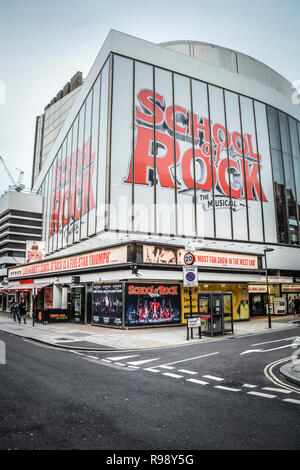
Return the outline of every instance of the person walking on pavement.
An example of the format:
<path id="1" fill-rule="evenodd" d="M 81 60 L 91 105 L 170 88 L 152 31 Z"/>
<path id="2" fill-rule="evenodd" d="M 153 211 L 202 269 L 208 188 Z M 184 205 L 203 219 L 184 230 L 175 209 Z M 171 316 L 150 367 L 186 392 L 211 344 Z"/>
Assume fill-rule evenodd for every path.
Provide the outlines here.
<path id="1" fill-rule="evenodd" d="M 14 300 L 11 307 L 11 311 L 14 321 L 16 321 L 18 314 L 18 304 L 15 298 Z"/>
<path id="2" fill-rule="evenodd" d="M 23 315 L 24 323 L 25 325 L 26 323 L 26 307 L 24 299 L 22 298 L 20 302 L 18 307 L 19 313 L 18 317 L 19 323 L 20 325 L 21 321 Z"/>

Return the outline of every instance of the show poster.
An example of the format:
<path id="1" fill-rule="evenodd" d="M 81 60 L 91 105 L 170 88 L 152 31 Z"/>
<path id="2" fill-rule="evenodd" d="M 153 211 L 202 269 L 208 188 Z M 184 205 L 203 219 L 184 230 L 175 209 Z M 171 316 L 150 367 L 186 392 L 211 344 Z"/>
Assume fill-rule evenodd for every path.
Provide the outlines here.
<path id="1" fill-rule="evenodd" d="M 27 240 L 26 243 L 26 262 L 40 261 L 44 259 L 45 251 L 45 242 L 41 241 L 35 241 Z"/>
<path id="2" fill-rule="evenodd" d="M 44 294 L 44 305 L 45 309 L 52 309 L 53 307 L 53 287 L 45 287 Z"/>
<path id="3" fill-rule="evenodd" d="M 123 305 L 122 298 L 122 283 L 112 283 L 110 284 L 94 284 L 93 292 L 92 297 L 92 322 L 95 324 L 109 325 L 118 326 L 122 326 L 122 309 Z"/>
<path id="4" fill-rule="evenodd" d="M 167 324 L 181 323 L 180 306 L 180 286 L 172 284 L 136 284 L 128 283 L 126 286 L 125 309 L 125 325 L 128 326 L 152 325 Z"/>

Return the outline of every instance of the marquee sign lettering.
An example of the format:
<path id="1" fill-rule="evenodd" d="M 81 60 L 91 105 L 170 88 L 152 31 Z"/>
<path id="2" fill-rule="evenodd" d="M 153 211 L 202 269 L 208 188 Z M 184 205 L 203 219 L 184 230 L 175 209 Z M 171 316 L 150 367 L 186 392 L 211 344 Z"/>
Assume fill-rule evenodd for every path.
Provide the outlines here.
<path id="1" fill-rule="evenodd" d="M 118 264 L 127 262 L 127 248 L 126 247 L 117 247 L 106 250 L 99 250 L 91 252 L 45 261 L 38 263 L 30 263 L 14 268 L 10 268 L 8 274 L 9 279 L 13 278 L 46 274 L 63 273 L 73 270 L 83 270 L 100 266 Z"/>
<path id="2" fill-rule="evenodd" d="M 93 183 L 93 175 L 95 168 L 95 153 L 91 153 L 91 137 L 81 148 L 79 148 L 69 156 L 56 162 L 53 172 L 52 194 L 51 205 L 50 230 L 49 236 L 52 237 L 55 233 L 59 232 L 71 221 L 75 221 L 79 220 L 81 215 L 86 213 L 95 207 L 95 203 Z"/>
<path id="3" fill-rule="evenodd" d="M 230 207 L 230 191 L 229 174 L 231 185 L 231 204 L 234 211 L 246 205 L 244 199 L 267 202 L 264 192 L 260 187 L 259 174 L 259 169 L 262 165 L 262 160 L 260 155 L 254 153 L 251 134 L 241 135 L 239 131 L 228 132 L 222 124 L 214 123 L 211 127 L 208 119 L 180 106 L 174 105 L 174 113 L 175 119 L 173 121 L 173 105 L 168 106 L 164 97 L 157 92 L 153 97 L 153 91 L 146 89 L 141 89 L 137 95 L 138 103 L 136 107 L 136 143 L 134 155 L 134 183 L 149 186 L 153 185 L 154 154 L 156 157 L 156 183 L 165 188 L 175 188 L 175 164 L 178 191 L 193 194 L 195 186 L 197 193 L 197 199 L 203 203 L 205 209 L 211 209 L 213 205 L 212 191 L 214 187 L 215 207 L 224 208 Z M 132 184 L 133 176 L 133 162 L 131 161 L 129 173 L 124 182 Z M 182 153 L 180 146 L 182 141 L 191 145 Z M 193 152 L 195 156 L 196 177 L 193 170 Z M 155 125 L 155 141 L 152 133 Z M 175 144 L 173 139 L 175 131 Z"/>

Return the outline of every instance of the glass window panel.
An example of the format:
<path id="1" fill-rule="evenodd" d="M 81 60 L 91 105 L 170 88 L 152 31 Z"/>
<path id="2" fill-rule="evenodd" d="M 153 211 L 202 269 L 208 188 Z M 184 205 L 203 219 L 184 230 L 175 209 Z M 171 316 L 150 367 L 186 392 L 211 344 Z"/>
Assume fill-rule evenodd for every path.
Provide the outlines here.
<path id="1" fill-rule="evenodd" d="M 97 204 L 96 227 L 97 232 L 103 231 L 105 226 L 106 181 L 107 148 L 107 139 L 108 117 L 109 70 L 109 61 L 107 61 L 101 72 L 101 95 L 100 100 L 99 133 L 99 152 L 98 157 L 97 180 Z"/>
<path id="2" fill-rule="evenodd" d="M 295 120 L 290 117 L 289 118 L 290 133 L 291 139 L 292 154 L 295 158 L 296 157 L 300 158 L 299 147 L 299 145 L 297 133 L 297 124 Z"/>
<path id="3" fill-rule="evenodd" d="M 64 193 L 62 207 L 62 227 L 63 225 L 62 234 L 62 248 L 66 247 L 68 242 L 68 226 L 70 218 L 70 202 L 71 204 L 70 188 L 72 151 L 72 126 L 67 137 L 66 160 L 63 166 L 64 182 Z"/>
<path id="4" fill-rule="evenodd" d="M 55 232 L 53 238 L 53 251 L 56 251 L 58 248 L 58 233 L 60 232 L 61 224 L 61 204 L 62 200 L 61 193 L 61 176 L 62 154 L 62 147 L 61 147 L 58 153 L 58 157 L 56 166 L 55 171 L 56 175 L 55 184 L 55 195 L 56 199 L 55 206 Z"/>
<path id="5" fill-rule="evenodd" d="M 161 98 L 166 115 L 167 110 L 170 117 L 168 126 L 160 112 L 160 119 L 157 119 L 155 136 L 156 144 L 156 229 L 157 233 L 170 234 L 176 234 L 175 191 L 174 145 L 172 137 L 173 100 L 172 91 L 172 74 L 156 67 L 155 72 L 155 91 Z M 163 120 L 163 124 L 157 124 Z M 163 165 L 167 161 L 169 162 Z"/>
<path id="6" fill-rule="evenodd" d="M 272 148 L 271 151 L 272 158 L 273 172 L 273 176 L 276 183 L 281 185 L 282 187 L 282 193 L 284 193 L 284 174 L 282 161 L 282 157 L 281 150 L 277 150 Z"/>
<path id="7" fill-rule="evenodd" d="M 247 191 L 248 210 L 249 230 L 250 241 L 263 241 L 262 207 L 261 201 L 260 174 L 259 161 L 257 153 L 257 148 L 255 126 L 252 100 L 241 96 L 240 100 L 242 123 L 243 134 L 245 138 L 244 145 L 245 175 Z"/>
<path id="8" fill-rule="evenodd" d="M 224 103 L 223 90 L 213 86 L 209 86 L 210 113 L 211 125 L 211 131 L 213 150 L 214 173 L 216 176 L 216 181 L 214 182 L 215 194 L 215 212 L 216 234 L 216 238 L 224 238 L 231 239 L 231 219 L 230 208 L 229 185 L 228 159 L 227 148 L 227 141 L 225 125 Z"/>
<path id="9" fill-rule="evenodd" d="M 284 180 L 284 173 L 281 149 L 277 110 L 268 106 L 267 109 L 269 128 L 269 132 L 271 145 L 271 153 L 273 170 L 274 188 L 275 196 L 276 200 L 277 220 L 278 234 L 280 243 L 288 243 L 288 234 L 287 217 L 286 202 Z"/>
<path id="10" fill-rule="evenodd" d="M 135 61 L 135 78 L 134 115 L 135 117 L 134 130 L 134 213 L 133 228 L 135 232 L 139 232 L 154 233 L 155 229 L 154 224 L 155 209 L 154 202 L 154 138 L 153 125 L 154 121 L 153 104 L 153 67 Z M 145 153 L 152 158 L 152 166 L 145 168 L 141 167 L 141 163 L 145 160 Z M 128 176 L 133 169 L 130 164 L 128 167 Z"/>
<path id="11" fill-rule="evenodd" d="M 288 199 L 288 220 L 290 239 L 290 243 L 293 244 L 299 244 L 298 222 L 297 217 L 297 206 L 295 202 Z"/>
<path id="12" fill-rule="evenodd" d="M 93 98 L 92 121 L 91 151 L 90 162 L 89 192 L 90 210 L 88 220 L 88 234 L 89 236 L 94 234 L 96 229 L 96 199 L 97 177 L 98 155 L 99 122 L 100 96 L 100 74 L 93 87 Z"/>
<path id="13" fill-rule="evenodd" d="M 289 133 L 289 129 L 288 124 L 287 115 L 281 112 L 279 112 L 279 117 L 280 129 L 281 137 L 282 151 L 291 154 L 291 149 Z"/>
<path id="14" fill-rule="evenodd" d="M 46 239 L 47 220 L 46 216 L 47 214 L 47 204 L 48 188 L 49 176 L 49 172 L 48 172 L 45 179 L 44 179 L 42 195 L 43 195 L 43 202 L 42 217 L 43 223 L 42 236 L 42 240 L 45 241 Z"/>
<path id="15" fill-rule="evenodd" d="M 54 243 L 55 236 L 58 223 L 58 208 L 59 198 L 57 198 L 57 194 L 58 178 L 57 174 L 58 158 L 58 153 L 55 158 L 51 168 L 52 177 L 51 192 L 50 221 L 49 244 L 48 246 L 50 254 L 55 250 Z"/>
<path id="16" fill-rule="evenodd" d="M 210 133 L 208 107 L 207 90 L 207 85 L 192 79 L 193 119 L 195 157 L 196 193 L 197 227 L 197 237 L 214 238 L 214 220 L 213 201 L 211 160 L 210 147 Z"/>
<path id="17" fill-rule="evenodd" d="M 269 106 L 267 106 L 268 121 L 269 127 L 270 144 L 272 148 L 281 150 L 280 139 L 279 129 L 278 125 L 278 121 L 277 110 Z"/>
<path id="18" fill-rule="evenodd" d="M 286 189 L 287 193 L 287 198 L 294 201 L 296 200 L 296 195 L 294 178 L 293 167 L 293 161 L 292 156 L 286 153 L 283 153 L 284 164 L 285 176 Z"/>
<path id="19" fill-rule="evenodd" d="M 300 204 L 300 158 L 294 158 L 294 168 L 296 180 L 297 198 L 297 200 Z"/>
<path id="20" fill-rule="evenodd" d="M 90 208 L 89 185 L 90 165 L 91 143 L 91 123 L 92 101 L 93 96 L 91 91 L 86 100 L 85 126 L 84 130 L 83 151 L 83 169 L 82 180 L 81 203 L 81 212 L 80 235 L 80 240 L 87 238 L 88 218 L 88 213 Z"/>
<path id="21" fill-rule="evenodd" d="M 74 242 L 78 242 L 80 239 L 80 228 L 81 206 L 83 178 L 83 144 L 84 134 L 85 112 L 85 102 L 80 110 L 79 117 L 78 137 L 77 158 L 75 178 L 76 184 L 75 189 L 74 212 L 75 223 L 74 226 Z"/>
<path id="22" fill-rule="evenodd" d="M 78 115 L 72 126 L 72 148 L 70 168 L 70 190 L 69 199 L 70 197 L 69 208 L 68 220 L 67 229 L 67 245 L 73 244 L 74 240 L 75 211 L 75 205 L 76 183 L 76 172 L 78 141 L 78 123 L 79 119 Z"/>
<path id="23" fill-rule="evenodd" d="M 226 109 L 227 129 L 231 140 L 229 143 L 230 175 L 232 206 L 233 239 L 238 240 L 248 240 L 247 219 L 247 212 L 246 201 L 244 197 L 243 168 L 243 155 L 241 135 L 241 127 L 239 111 L 239 104 L 238 95 L 231 92 L 225 91 L 225 101 Z"/>
<path id="24" fill-rule="evenodd" d="M 196 234 L 195 209 L 194 201 L 195 197 L 194 180 L 194 164 L 192 138 L 192 133 L 190 132 L 189 125 L 191 113 L 191 101 L 190 80 L 187 78 L 174 73 L 174 99 L 175 121 L 176 151 L 176 159 L 178 162 L 180 157 L 180 163 L 177 167 L 176 175 L 177 179 L 177 219 L 178 233 L 193 238 Z M 191 178 L 189 183 L 188 178 Z"/>
<path id="25" fill-rule="evenodd" d="M 50 251 L 50 245 L 49 247 L 50 241 L 50 233 L 51 213 L 51 208 L 52 198 L 51 194 L 52 190 L 52 178 L 53 170 L 52 165 L 48 171 L 48 186 L 46 194 L 47 201 L 46 208 L 46 215 L 44 215 L 46 227 L 45 241 L 46 245 L 45 247 L 47 255 Z"/>
<path id="26" fill-rule="evenodd" d="M 274 201 L 274 194 L 272 178 L 271 160 L 269 143 L 267 122 L 266 115 L 266 108 L 264 104 L 254 101 L 256 126 L 257 134 L 258 150 L 260 157 L 261 164 L 260 169 L 261 185 L 263 196 L 263 208 L 264 220 L 265 240 L 266 242 L 275 243 L 277 242 L 277 237 Z"/>
<path id="27" fill-rule="evenodd" d="M 60 199 L 59 220 L 59 230 L 57 236 L 57 249 L 61 249 L 62 247 L 63 225 L 63 213 L 64 191 L 64 187 L 66 172 L 66 155 L 67 139 L 65 139 L 62 146 L 61 160 L 60 169 L 60 180 L 59 185 Z"/>
<path id="28" fill-rule="evenodd" d="M 133 92 L 133 61 L 114 55 L 113 99 L 112 112 L 112 132 L 111 155 L 111 184 L 110 207 L 110 229 L 127 230 L 131 228 L 132 181 L 128 183 L 128 170 L 132 157 L 132 131 L 133 127 L 132 118 Z"/>

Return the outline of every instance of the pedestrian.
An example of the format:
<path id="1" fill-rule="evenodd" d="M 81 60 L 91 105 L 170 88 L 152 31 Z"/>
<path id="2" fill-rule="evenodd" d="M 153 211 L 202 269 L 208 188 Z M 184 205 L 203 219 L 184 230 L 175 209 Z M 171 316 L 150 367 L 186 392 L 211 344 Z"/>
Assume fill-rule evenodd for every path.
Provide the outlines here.
<path id="1" fill-rule="evenodd" d="M 26 324 L 26 307 L 24 299 L 22 298 L 19 304 L 18 308 L 19 314 L 18 316 L 19 324 L 21 323 L 22 316 L 24 320 L 24 324 Z"/>
<path id="2" fill-rule="evenodd" d="M 18 304 L 15 298 L 14 300 L 11 307 L 11 311 L 14 321 L 16 321 L 18 313 Z"/>
<path id="3" fill-rule="evenodd" d="M 296 297 L 295 295 L 294 302 L 294 316 L 295 316 L 300 313 L 300 300 L 298 296 Z"/>

